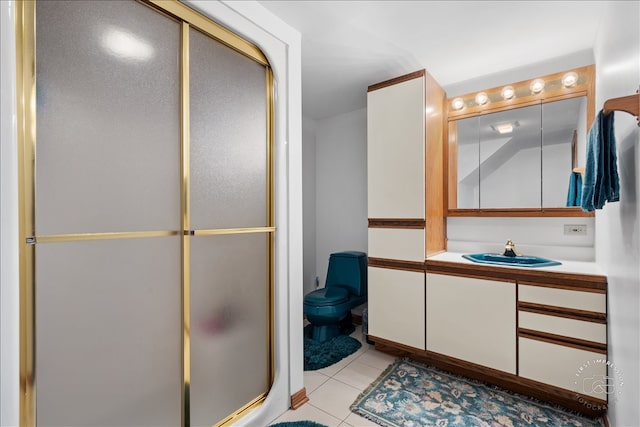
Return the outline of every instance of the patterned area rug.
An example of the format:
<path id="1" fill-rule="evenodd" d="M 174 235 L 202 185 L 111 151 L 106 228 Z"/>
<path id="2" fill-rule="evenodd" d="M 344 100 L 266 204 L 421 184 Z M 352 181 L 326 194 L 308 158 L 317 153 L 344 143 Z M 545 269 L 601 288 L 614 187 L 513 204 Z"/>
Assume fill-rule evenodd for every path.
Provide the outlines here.
<path id="1" fill-rule="evenodd" d="M 447 373 L 435 368 L 407 359 L 402 359 L 393 363 L 355 400 L 350 410 L 382 426 L 389 427 L 413 427 L 426 426 L 449 427 L 469 427 L 473 426 L 492 427 L 529 427 L 533 426 L 558 427 L 604 427 L 602 419 L 590 419 L 535 400 L 469 379 Z"/>

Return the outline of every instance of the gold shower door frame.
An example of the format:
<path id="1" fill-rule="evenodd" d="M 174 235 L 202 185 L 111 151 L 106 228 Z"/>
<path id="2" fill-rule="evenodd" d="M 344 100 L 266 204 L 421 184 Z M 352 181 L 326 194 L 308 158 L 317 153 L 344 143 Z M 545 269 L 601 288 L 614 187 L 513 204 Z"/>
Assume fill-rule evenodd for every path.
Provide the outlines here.
<path id="1" fill-rule="evenodd" d="M 190 427 L 190 385 L 191 381 L 190 362 L 190 236 L 260 233 L 267 235 L 268 297 L 267 348 L 268 388 L 274 381 L 274 268 L 275 236 L 273 190 L 274 93 L 273 74 L 267 59 L 258 47 L 176 0 L 135 0 L 177 20 L 181 25 L 180 60 L 180 180 L 181 230 L 68 234 L 62 235 L 36 235 L 35 226 L 36 96 L 35 1 L 16 1 L 17 102 L 19 209 L 20 332 L 20 425 L 27 427 L 36 426 L 35 314 L 35 245 L 53 242 L 161 237 L 181 235 L 181 249 L 182 281 L 181 285 L 182 339 L 182 427 Z M 190 230 L 190 193 L 189 64 L 189 28 L 198 30 L 265 67 L 266 95 L 267 186 L 266 190 L 267 210 L 265 227 L 197 230 Z M 217 422 L 216 426 L 227 426 L 262 404 L 268 394 L 268 390 Z"/>

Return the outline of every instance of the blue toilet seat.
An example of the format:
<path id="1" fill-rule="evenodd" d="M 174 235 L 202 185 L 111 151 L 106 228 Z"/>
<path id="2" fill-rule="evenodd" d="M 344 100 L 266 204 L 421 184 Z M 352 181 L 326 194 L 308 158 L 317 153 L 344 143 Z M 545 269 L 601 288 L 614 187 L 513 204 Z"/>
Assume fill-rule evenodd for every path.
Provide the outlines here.
<path id="1" fill-rule="evenodd" d="M 345 289 L 340 287 L 333 286 L 331 287 L 318 289 L 308 294 L 304 297 L 304 303 L 308 305 L 317 307 L 340 304 L 348 300 L 349 296 L 349 292 Z"/>

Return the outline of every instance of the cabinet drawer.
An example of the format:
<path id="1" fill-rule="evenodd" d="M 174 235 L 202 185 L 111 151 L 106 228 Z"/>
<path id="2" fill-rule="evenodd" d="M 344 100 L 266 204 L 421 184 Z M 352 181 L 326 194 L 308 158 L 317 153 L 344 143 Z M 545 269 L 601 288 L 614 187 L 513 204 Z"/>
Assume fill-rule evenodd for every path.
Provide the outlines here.
<path id="1" fill-rule="evenodd" d="M 518 300 L 521 301 L 568 308 L 604 313 L 606 312 L 606 295 L 603 293 L 589 292 L 573 290 L 559 289 L 547 287 L 530 285 L 518 284 Z"/>
<path id="2" fill-rule="evenodd" d="M 541 314 L 523 311 L 519 311 L 519 327 L 543 332 L 597 342 L 606 344 L 606 326 L 605 324 Z"/>
<path id="3" fill-rule="evenodd" d="M 423 350 L 425 349 L 425 273 L 381 268 L 368 267 L 368 334 Z"/>
<path id="4" fill-rule="evenodd" d="M 606 356 L 602 354 L 546 342 L 520 337 L 519 342 L 519 375 L 523 377 L 607 401 L 607 396 L 600 385 L 607 380 Z"/>
<path id="5" fill-rule="evenodd" d="M 425 248 L 424 239 L 425 233 L 424 229 L 401 229 L 379 228 L 370 228 L 368 231 L 368 257 L 400 260 L 419 261 L 424 261 L 424 254 Z"/>

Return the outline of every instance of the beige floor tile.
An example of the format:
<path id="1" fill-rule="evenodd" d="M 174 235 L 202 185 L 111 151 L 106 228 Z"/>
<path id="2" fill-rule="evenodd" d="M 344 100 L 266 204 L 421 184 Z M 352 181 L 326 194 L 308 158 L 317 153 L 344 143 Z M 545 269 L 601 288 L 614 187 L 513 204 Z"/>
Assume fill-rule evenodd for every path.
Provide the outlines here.
<path id="1" fill-rule="evenodd" d="M 309 395 L 310 403 L 316 407 L 341 420 L 345 419 L 350 413 L 349 407 L 361 392 L 359 389 L 341 382 L 334 379 L 330 379 Z"/>
<path id="2" fill-rule="evenodd" d="M 367 388 L 380 374 L 384 370 L 381 368 L 373 367 L 359 362 L 359 358 L 355 360 L 337 373 L 333 378 L 339 381 L 343 382 L 356 388 L 361 391 Z"/>
<path id="3" fill-rule="evenodd" d="M 379 425 L 363 417 L 352 412 L 344 421 L 346 423 L 354 427 L 379 427 Z"/>
<path id="4" fill-rule="evenodd" d="M 321 373 L 317 371 L 304 371 L 304 383 L 307 396 L 330 378 L 330 377 Z"/>
<path id="5" fill-rule="evenodd" d="M 392 363 L 396 360 L 396 357 L 390 355 L 376 350 L 372 350 L 363 353 L 357 360 L 357 362 L 370 366 L 381 369 L 381 373 L 385 369 Z"/>
<path id="6" fill-rule="evenodd" d="M 368 351 L 363 347 L 362 347 L 352 354 L 334 364 L 316 371 L 327 376 L 332 377 L 349 364 Z"/>

